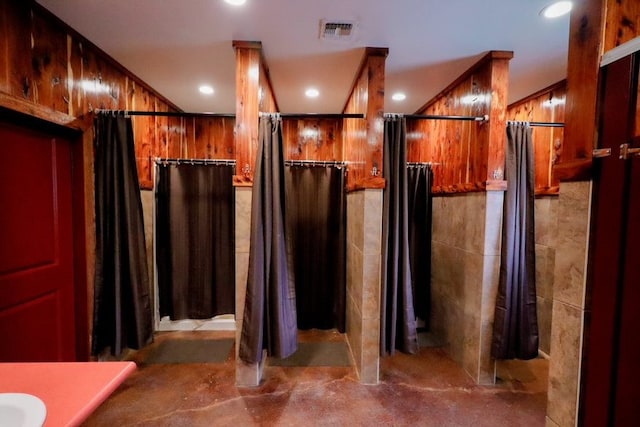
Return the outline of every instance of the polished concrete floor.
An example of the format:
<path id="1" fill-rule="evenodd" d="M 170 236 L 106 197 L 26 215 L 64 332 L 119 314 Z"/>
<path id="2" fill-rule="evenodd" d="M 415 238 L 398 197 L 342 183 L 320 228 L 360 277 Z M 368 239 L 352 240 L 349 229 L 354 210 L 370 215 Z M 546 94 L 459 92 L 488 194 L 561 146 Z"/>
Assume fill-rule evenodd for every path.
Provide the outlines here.
<path id="1" fill-rule="evenodd" d="M 145 364 L 144 359 L 152 348 L 167 339 L 202 337 L 234 337 L 232 332 L 171 332 L 157 335 L 154 344 L 127 357 L 138 363 L 138 369 L 84 422 L 86 426 L 383 426 L 544 426 L 548 363 L 545 359 L 499 362 L 496 386 L 479 386 L 439 347 L 422 348 L 417 355 L 397 354 L 381 359 L 380 372 L 381 382 L 377 385 L 360 385 L 354 367 L 292 367 L 266 366 L 263 384 L 254 388 L 239 388 L 235 386 L 235 359 L 233 349 L 224 363 L 198 364 Z M 343 336 L 333 331 L 325 332 L 300 332 L 299 341 L 344 340 Z"/>

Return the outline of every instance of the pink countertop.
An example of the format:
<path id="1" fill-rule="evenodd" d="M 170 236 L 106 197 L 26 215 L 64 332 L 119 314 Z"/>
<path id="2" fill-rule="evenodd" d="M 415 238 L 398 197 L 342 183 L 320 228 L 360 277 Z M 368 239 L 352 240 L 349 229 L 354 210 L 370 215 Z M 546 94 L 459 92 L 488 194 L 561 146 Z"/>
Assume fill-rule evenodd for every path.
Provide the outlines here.
<path id="1" fill-rule="evenodd" d="M 27 393 L 38 397 L 46 404 L 47 414 L 44 426 L 48 427 L 69 426 L 76 426 L 80 424 L 137 368 L 134 362 L 55 362 L 53 363 L 0 363 L 0 393 Z"/>

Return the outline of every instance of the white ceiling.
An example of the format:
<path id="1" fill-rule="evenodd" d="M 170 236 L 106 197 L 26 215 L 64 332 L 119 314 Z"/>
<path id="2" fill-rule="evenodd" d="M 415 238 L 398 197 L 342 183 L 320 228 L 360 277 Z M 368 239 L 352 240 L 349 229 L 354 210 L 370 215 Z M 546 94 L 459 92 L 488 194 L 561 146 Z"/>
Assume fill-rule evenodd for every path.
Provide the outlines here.
<path id="1" fill-rule="evenodd" d="M 513 102 L 565 78 L 569 27 L 569 16 L 548 20 L 538 13 L 551 0 L 250 0 L 243 7 L 233 7 L 221 0 L 37 0 L 44 6 L 185 111 L 235 113 L 235 57 L 232 40 L 261 41 L 280 110 L 284 113 L 341 113 L 365 47 L 387 47 L 385 112 L 412 113 L 450 83 L 489 50 L 511 50 L 509 101 Z M 320 19 L 357 21 L 358 25 L 354 39 L 349 41 L 327 41 L 319 39 Z M 212 85 L 216 92 L 211 96 L 200 95 L 197 87 L 204 82 Z M 305 99 L 304 89 L 313 85 L 322 92 L 317 99 Z M 392 101 L 390 95 L 401 90 L 408 95 L 403 103 Z"/>

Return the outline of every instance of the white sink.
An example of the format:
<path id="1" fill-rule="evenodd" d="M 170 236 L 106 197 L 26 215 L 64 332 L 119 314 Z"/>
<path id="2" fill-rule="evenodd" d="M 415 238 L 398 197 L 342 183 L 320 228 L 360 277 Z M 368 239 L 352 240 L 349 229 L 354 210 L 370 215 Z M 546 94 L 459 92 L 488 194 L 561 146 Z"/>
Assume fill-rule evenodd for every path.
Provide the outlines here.
<path id="1" fill-rule="evenodd" d="M 0 393 L 0 427 L 41 427 L 45 421 L 46 415 L 46 407 L 43 401 L 37 397 L 29 394 L 21 393 Z"/>

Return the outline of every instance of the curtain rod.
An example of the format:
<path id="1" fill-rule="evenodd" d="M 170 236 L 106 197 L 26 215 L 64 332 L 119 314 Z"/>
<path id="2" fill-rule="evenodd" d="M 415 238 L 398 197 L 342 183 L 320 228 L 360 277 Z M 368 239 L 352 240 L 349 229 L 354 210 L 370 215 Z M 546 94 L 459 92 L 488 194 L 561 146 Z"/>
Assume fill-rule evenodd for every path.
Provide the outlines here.
<path id="1" fill-rule="evenodd" d="M 236 166 L 236 159 L 191 159 L 169 158 L 155 158 L 154 160 L 156 164 L 165 166 L 170 164 L 181 165 L 179 164 L 202 165 L 227 165 Z"/>
<path id="2" fill-rule="evenodd" d="M 334 119 L 357 118 L 365 118 L 365 114 L 351 113 L 336 113 L 338 114 L 330 113 L 276 113 L 260 112 L 260 117 L 273 115 L 278 116 L 284 119 L 303 119 L 307 118 L 326 119 Z"/>
<path id="3" fill-rule="evenodd" d="M 406 162 L 407 167 L 411 168 L 413 167 L 428 166 L 432 166 L 441 165 L 441 163 L 437 162 Z"/>
<path id="4" fill-rule="evenodd" d="M 508 119 L 507 124 L 516 123 L 523 123 L 527 124 L 532 127 L 564 127 L 565 124 L 562 122 L 536 122 L 509 120 Z"/>
<path id="5" fill-rule="evenodd" d="M 404 114 L 385 113 L 384 116 L 387 117 L 391 117 L 395 116 L 404 117 L 408 119 L 417 119 L 422 120 L 426 119 L 441 120 L 453 120 L 470 121 L 485 122 L 489 121 L 489 115 L 479 116 L 469 116 L 447 115 L 430 115 L 414 114 L 402 115 Z"/>
<path id="6" fill-rule="evenodd" d="M 528 124 L 532 127 L 564 127 L 564 123 L 560 122 L 528 122 Z"/>
<path id="7" fill-rule="evenodd" d="M 285 165 L 290 166 L 332 166 L 341 168 L 347 166 L 347 162 L 341 161 L 333 161 L 311 160 L 285 160 Z"/>
<path id="8" fill-rule="evenodd" d="M 235 118 L 235 114 L 229 113 L 214 113 L 182 112 L 169 112 L 147 111 L 114 110 L 102 109 L 95 109 L 94 112 L 100 114 L 124 115 L 125 117 L 130 116 L 152 116 L 175 117 L 206 117 L 229 118 Z"/>

